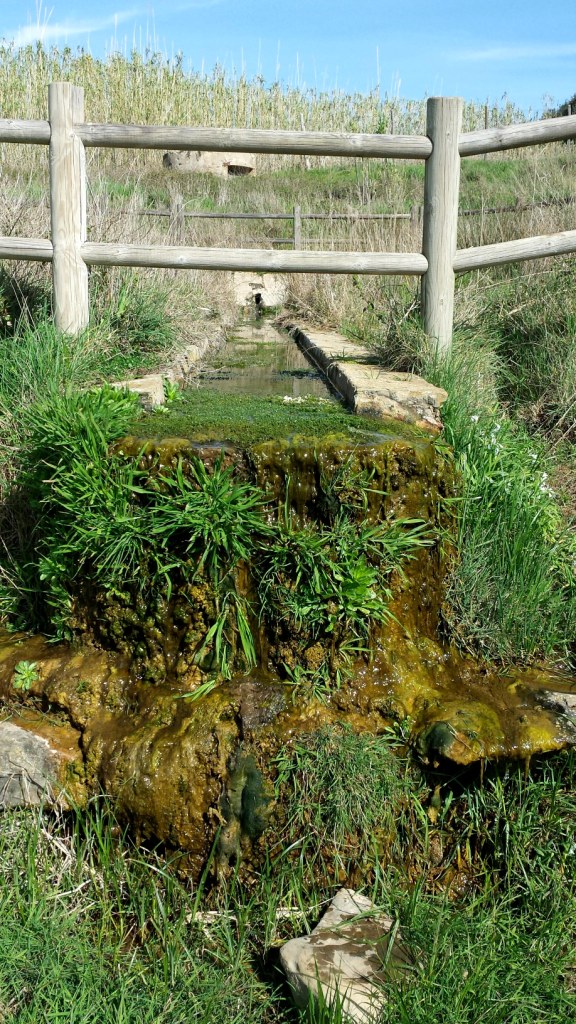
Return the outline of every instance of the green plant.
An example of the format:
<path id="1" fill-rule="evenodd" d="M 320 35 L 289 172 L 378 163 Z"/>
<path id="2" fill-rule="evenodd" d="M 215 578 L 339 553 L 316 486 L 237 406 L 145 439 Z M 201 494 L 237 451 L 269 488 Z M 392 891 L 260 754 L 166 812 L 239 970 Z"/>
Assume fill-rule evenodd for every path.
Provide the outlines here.
<path id="1" fill-rule="evenodd" d="M 23 691 L 28 691 L 33 684 L 37 681 L 39 677 L 37 663 L 23 660 L 16 664 L 13 675 L 12 682 L 15 689 Z"/>
<path id="2" fill-rule="evenodd" d="M 450 396 L 443 409 L 446 441 L 454 448 L 463 494 L 455 506 L 458 519 L 458 556 L 448 590 L 450 625 L 461 643 L 491 658 L 506 660 L 539 656 L 569 658 L 576 629 L 576 594 L 574 580 L 574 538 L 564 520 L 549 481 L 552 468 L 544 445 L 501 411 L 498 401 L 498 376 L 501 364 L 490 338 L 474 339 L 467 333 L 457 336 L 449 358 L 430 357 L 423 370 L 428 380 L 445 387 Z"/>
<path id="3" fill-rule="evenodd" d="M 180 461 L 173 472 L 143 470 L 138 459 L 109 452 L 110 443 L 127 431 L 127 423 L 134 413 L 134 395 L 117 389 L 105 388 L 83 393 L 56 396 L 30 407 L 24 414 L 27 443 L 18 485 L 27 496 L 30 523 L 19 552 L 14 550 L 3 576 L 2 601 L 7 610 L 19 602 L 24 620 L 58 636 L 72 637 L 78 620 L 78 596 L 87 588 L 94 588 L 93 600 L 115 601 L 121 609 L 140 608 L 139 617 L 145 621 L 144 610 L 169 602 L 176 582 L 184 595 L 198 585 L 204 594 L 207 615 L 212 601 L 214 615 L 197 642 L 196 661 L 229 675 L 231 658 L 238 649 L 248 666 L 256 663 L 249 604 L 236 584 L 239 568 L 271 532 L 263 517 L 264 499 L 258 488 L 235 479 L 232 469 L 224 466 L 221 458 L 208 470 L 199 458 L 191 457 L 185 471 Z M 14 580 L 22 579 L 17 598 L 13 596 Z"/>
<path id="4" fill-rule="evenodd" d="M 172 344 L 174 340 L 173 330 L 170 318 L 167 312 L 168 292 L 156 288 L 144 287 L 132 278 L 127 278 L 121 285 L 116 296 L 116 300 L 108 314 L 109 328 L 118 338 L 122 345 L 129 349 L 134 348 L 141 349 L 146 346 L 161 350 Z"/>
<path id="5" fill-rule="evenodd" d="M 414 557 L 415 551 L 434 542 L 427 526 L 422 521 L 399 520 L 389 523 L 373 523 L 355 520 L 358 489 L 352 484 L 350 505 L 340 505 L 331 524 L 297 527 L 287 510 L 277 532 L 260 556 L 257 567 L 257 584 L 262 613 L 271 633 L 276 633 L 278 651 L 289 649 L 291 660 L 283 659 L 284 670 L 295 683 L 308 680 L 313 688 L 340 684 L 352 656 L 368 650 L 368 642 L 374 626 L 383 623 L 389 614 L 390 576 L 394 571 L 401 572 L 403 560 Z"/>
<path id="6" fill-rule="evenodd" d="M 164 378 L 163 383 L 164 398 L 167 405 L 182 399 L 181 387 L 177 381 L 174 381 L 168 378 Z"/>
<path id="7" fill-rule="evenodd" d="M 326 727 L 305 738 L 284 746 L 275 758 L 277 796 L 285 804 L 283 842 L 288 846 L 295 844 L 302 858 L 347 871 L 379 858 L 390 859 L 399 837 L 398 829 L 400 812 L 407 799 L 410 788 L 419 789 L 418 771 L 409 771 L 406 759 L 401 756 L 397 745 L 390 737 L 356 733 L 347 728 Z"/>
<path id="8" fill-rule="evenodd" d="M 365 285 L 355 276 L 353 282 L 363 303 L 362 314 L 352 322 L 346 325 L 345 329 L 352 338 L 359 340 L 373 350 L 376 358 L 388 369 L 405 372 L 415 372 L 429 346 L 429 341 L 424 331 L 419 313 L 420 307 L 419 297 L 406 288 L 396 290 L 389 287 L 378 294 L 378 303 L 366 293 Z"/>

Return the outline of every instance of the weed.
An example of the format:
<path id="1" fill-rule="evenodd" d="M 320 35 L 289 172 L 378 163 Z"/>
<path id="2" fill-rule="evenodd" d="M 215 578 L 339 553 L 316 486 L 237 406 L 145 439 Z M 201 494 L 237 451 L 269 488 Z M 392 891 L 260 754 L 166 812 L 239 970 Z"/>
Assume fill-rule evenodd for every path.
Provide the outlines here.
<path id="1" fill-rule="evenodd" d="M 369 863 L 380 858 L 390 861 L 393 849 L 397 852 L 399 813 L 410 787 L 418 788 L 418 774 L 409 775 L 406 761 L 400 756 L 397 745 L 388 737 L 357 734 L 348 729 L 326 728 L 284 747 L 275 758 L 277 797 L 283 797 L 286 809 L 283 842 L 287 845 L 298 844 L 299 855 L 312 864 L 316 862 L 345 873 L 361 864 L 366 877 Z"/>
<path id="2" fill-rule="evenodd" d="M 375 624 L 383 623 L 389 615 L 391 573 L 401 571 L 403 560 L 413 558 L 416 550 L 433 542 L 426 525 L 420 521 L 396 520 L 391 523 L 355 522 L 357 487 L 352 487 L 352 505 L 342 505 L 330 525 L 295 527 L 291 514 L 286 510 L 277 532 L 261 555 L 256 568 L 259 600 L 270 634 L 274 636 L 284 670 L 294 683 L 308 682 L 316 692 L 332 684 L 339 685 L 353 656 L 368 652 L 370 635 Z M 288 646 L 292 652 L 288 664 L 283 656 Z"/>
<path id="3" fill-rule="evenodd" d="M 23 691 L 28 691 L 33 684 L 37 681 L 39 677 L 37 663 L 24 660 L 17 663 L 14 670 L 12 682 L 15 689 Z"/>

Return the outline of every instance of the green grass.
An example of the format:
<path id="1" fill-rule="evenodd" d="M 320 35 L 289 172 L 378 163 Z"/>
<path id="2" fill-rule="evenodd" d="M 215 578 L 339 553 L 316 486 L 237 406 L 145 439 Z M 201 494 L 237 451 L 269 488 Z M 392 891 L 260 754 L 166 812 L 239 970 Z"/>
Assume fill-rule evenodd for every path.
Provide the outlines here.
<path id="1" fill-rule="evenodd" d="M 282 826 L 282 842 L 326 878 L 336 869 L 345 874 L 358 871 L 368 877 L 380 860 L 392 861 L 394 853 L 398 856 L 401 843 L 401 815 L 406 812 L 410 794 L 424 793 L 425 787 L 417 769 L 401 753 L 392 737 L 356 734 L 349 729 L 326 727 L 284 746 L 275 759 L 278 774 L 276 788 L 285 803 Z"/>
<path id="2" fill-rule="evenodd" d="M 305 683 L 316 696 L 329 692 L 330 682 L 340 687 L 348 680 L 351 662 L 361 654 L 369 655 L 373 627 L 386 621 L 390 614 L 388 605 L 392 595 L 390 579 L 394 571 L 402 573 L 402 564 L 414 557 L 419 549 L 434 544 L 434 535 L 424 522 L 398 518 L 389 522 L 372 522 L 369 517 L 367 496 L 370 489 L 370 480 L 359 482 L 343 476 L 342 489 L 356 485 L 365 502 L 358 507 L 336 497 L 337 513 L 330 516 L 328 524 L 314 523 L 299 528 L 287 511 L 274 536 L 270 537 L 256 565 L 262 619 L 267 627 L 267 635 L 275 639 L 280 651 L 291 650 L 276 667 L 280 674 L 287 673 L 294 683 Z M 331 495 L 328 487 L 323 495 L 328 505 Z"/>
<path id="3" fill-rule="evenodd" d="M 348 329 L 371 346 L 384 365 L 421 373 L 427 380 L 446 389 L 449 397 L 442 409 L 445 441 L 454 449 L 462 490 L 455 502 L 459 532 L 445 610 L 452 636 L 465 648 L 488 659 L 506 662 L 547 658 L 567 666 L 574 664 L 576 628 L 576 541 L 573 500 L 559 500 L 552 483 L 558 462 L 562 462 L 560 479 L 569 487 L 576 407 L 576 320 L 572 270 L 563 264 L 535 286 L 517 271 L 506 275 L 479 305 L 466 305 L 466 284 L 456 293 L 463 312 L 449 355 L 441 359 L 430 347 L 410 293 L 383 296 L 380 310 L 369 301 L 362 318 Z"/>
<path id="4" fill-rule="evenodd" d="M 239 1024 L 304 1024 L 305 1015 L 292 1007 L 278 965 L 278 946 L 313 927 L 351 865 L 372 864 L 372 876 L 363 890 L 379 907 L 396 917 L 416 962 L 404 986 L 389 985 L 380 1024 L 565 1024 L 576 1015 L 576 905 L 574 844 L 576 763 L 573 755 L 557 755 L 534 766 L 527 778 L 522 768 L 490 773 L 482 787 L 473 776 L 462 785 L 442 778 L 443 809 L 435 827 L 426 812 L 426 788 L 414 767 L 381 738 L 326 731 L 286 748 L 278 762 L 278 793 L 283 792 L 286 830 L 265 835 L 271 856 L 244 881 L 237 873 L 214 887 L 209 872 L 198 885 L 177 874 L 178 862 L 135 846 L 98 800 L 79 816 L 40 817 L 36 811 L 5 811 L 0 841 L 0 1007 L 7 1022 L 57 1024 L 64 1020 L 79 1024 L 157 1024 L 212 1024 L 224 1020 Z M 469 881 L 449 897 L 437 891 L 434 872 L 421 847 L 417 874 L 402 871 L 401 858 L 413 865 L 414 836 L 401 828 L 410 806 L 429 823 L 419 830 L 440 830 L 446 843 L 459 841 Z M 394 870 L 387 869 L 390 836 L 400 863 Z M 313 1020 L 334 1024 L 336 1014 L 316 1013 Z M 324 868 L 319 878 L 316 871 L 319 850 L 324 850 Z"/>
<path id="5" fill-rule="evenodd" d="M 446 388 L 450 397 L 443 410 L 445 437 L 454 450 L 462 482 L 462 495 L 456 504 L 459 525 L 458 554 L 448 594 L 452 632 L 464 645 L 492 659 L 508 660 L 547 657 L 571 660 L 576 633 L 575 538 L 563 517 L 550 483 L 552 465 L 544 444 L 506 416 L 498 401 L 499 360 L 490 341 L 467 334 L 456 339 L 449 359 L 429 360 L 423 371 L 429 380 Z"/>

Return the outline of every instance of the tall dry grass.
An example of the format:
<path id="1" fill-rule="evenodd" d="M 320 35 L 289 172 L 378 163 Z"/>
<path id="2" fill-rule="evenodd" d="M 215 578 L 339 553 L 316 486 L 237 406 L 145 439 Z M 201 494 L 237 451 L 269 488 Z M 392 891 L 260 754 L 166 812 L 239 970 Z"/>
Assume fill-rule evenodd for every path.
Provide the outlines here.
<path id="1" fill-rule="evenodd" d="M 45 47 L 40 43 L 17 49 L 10 45 L 0 45 L 0 109 L 4 118 L 34 119 L 47 117 L 47 86 L 52 81 L 69 81 L 84 87 L 86 119 L 97 123 L 131 123 L 277 129 L 367 132 L 391 132 L 398 134 L 422 134 L 425 123 L 425 100 L 412 100 L 380 95 L 378 90 L 350 95 L 338 90 L 297 89 L 278 82 L 267 83 L 259 76 L 230 75 L 218 65 L 208 74 L 186 66 L 181 57 L 171 58 L 157 51 L 114 53 L 101 60 L 80 49 Z M 525 120 L 527 115 L 504 96 L 501 105 L 492 105 L 487 112 L 490 126 Z M 154 156 L 118 151 L 95 158 L 106 166 L 150 166 Z M 486 106 L 468 102 L 464 109 L 464 131 L 485 127 Z M 37 147 L 18 147 L 21 167 L 36 168 L 39 159 Z M 0 160 L 4 162 L 7 146 L 0 147 Z M 323 158 L 312 158 L 312 165 L 319 165 Z M 282 166 L 272 157 L 269 166 Z"/>

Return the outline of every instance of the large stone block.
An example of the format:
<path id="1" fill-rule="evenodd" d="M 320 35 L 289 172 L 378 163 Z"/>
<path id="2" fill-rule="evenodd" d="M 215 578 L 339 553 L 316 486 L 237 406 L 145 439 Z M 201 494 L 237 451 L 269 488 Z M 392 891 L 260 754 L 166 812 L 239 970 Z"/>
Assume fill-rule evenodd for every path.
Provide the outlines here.
<path id="1" fill-rule="evenodd" d="M 250 307 L 261 310 L 267 308 L 275 309 L 282 306 L 286 302 L 287 288 L 286 283 L 273 274 L 263 274 L 256 272 L 244 272 L 240 271 L 233 274 L 233 284 L 235 300 L 237 305 Z"/>
<path id="2" fill-rule="evenodd" d="M 74 763 L 82 760 L 78 742 L 79 734 L 69 726 L 48 726 L 50 735 L 42 735 L 40 731 L 47 723 L 38 716 L 38 721 L 29 723 L 26 728 L 9 721 L 0 722 L 0 809 L 44 804 L 65 806 L 69 803 L 65 785 L 68 769 L 74 767 Z"/>

